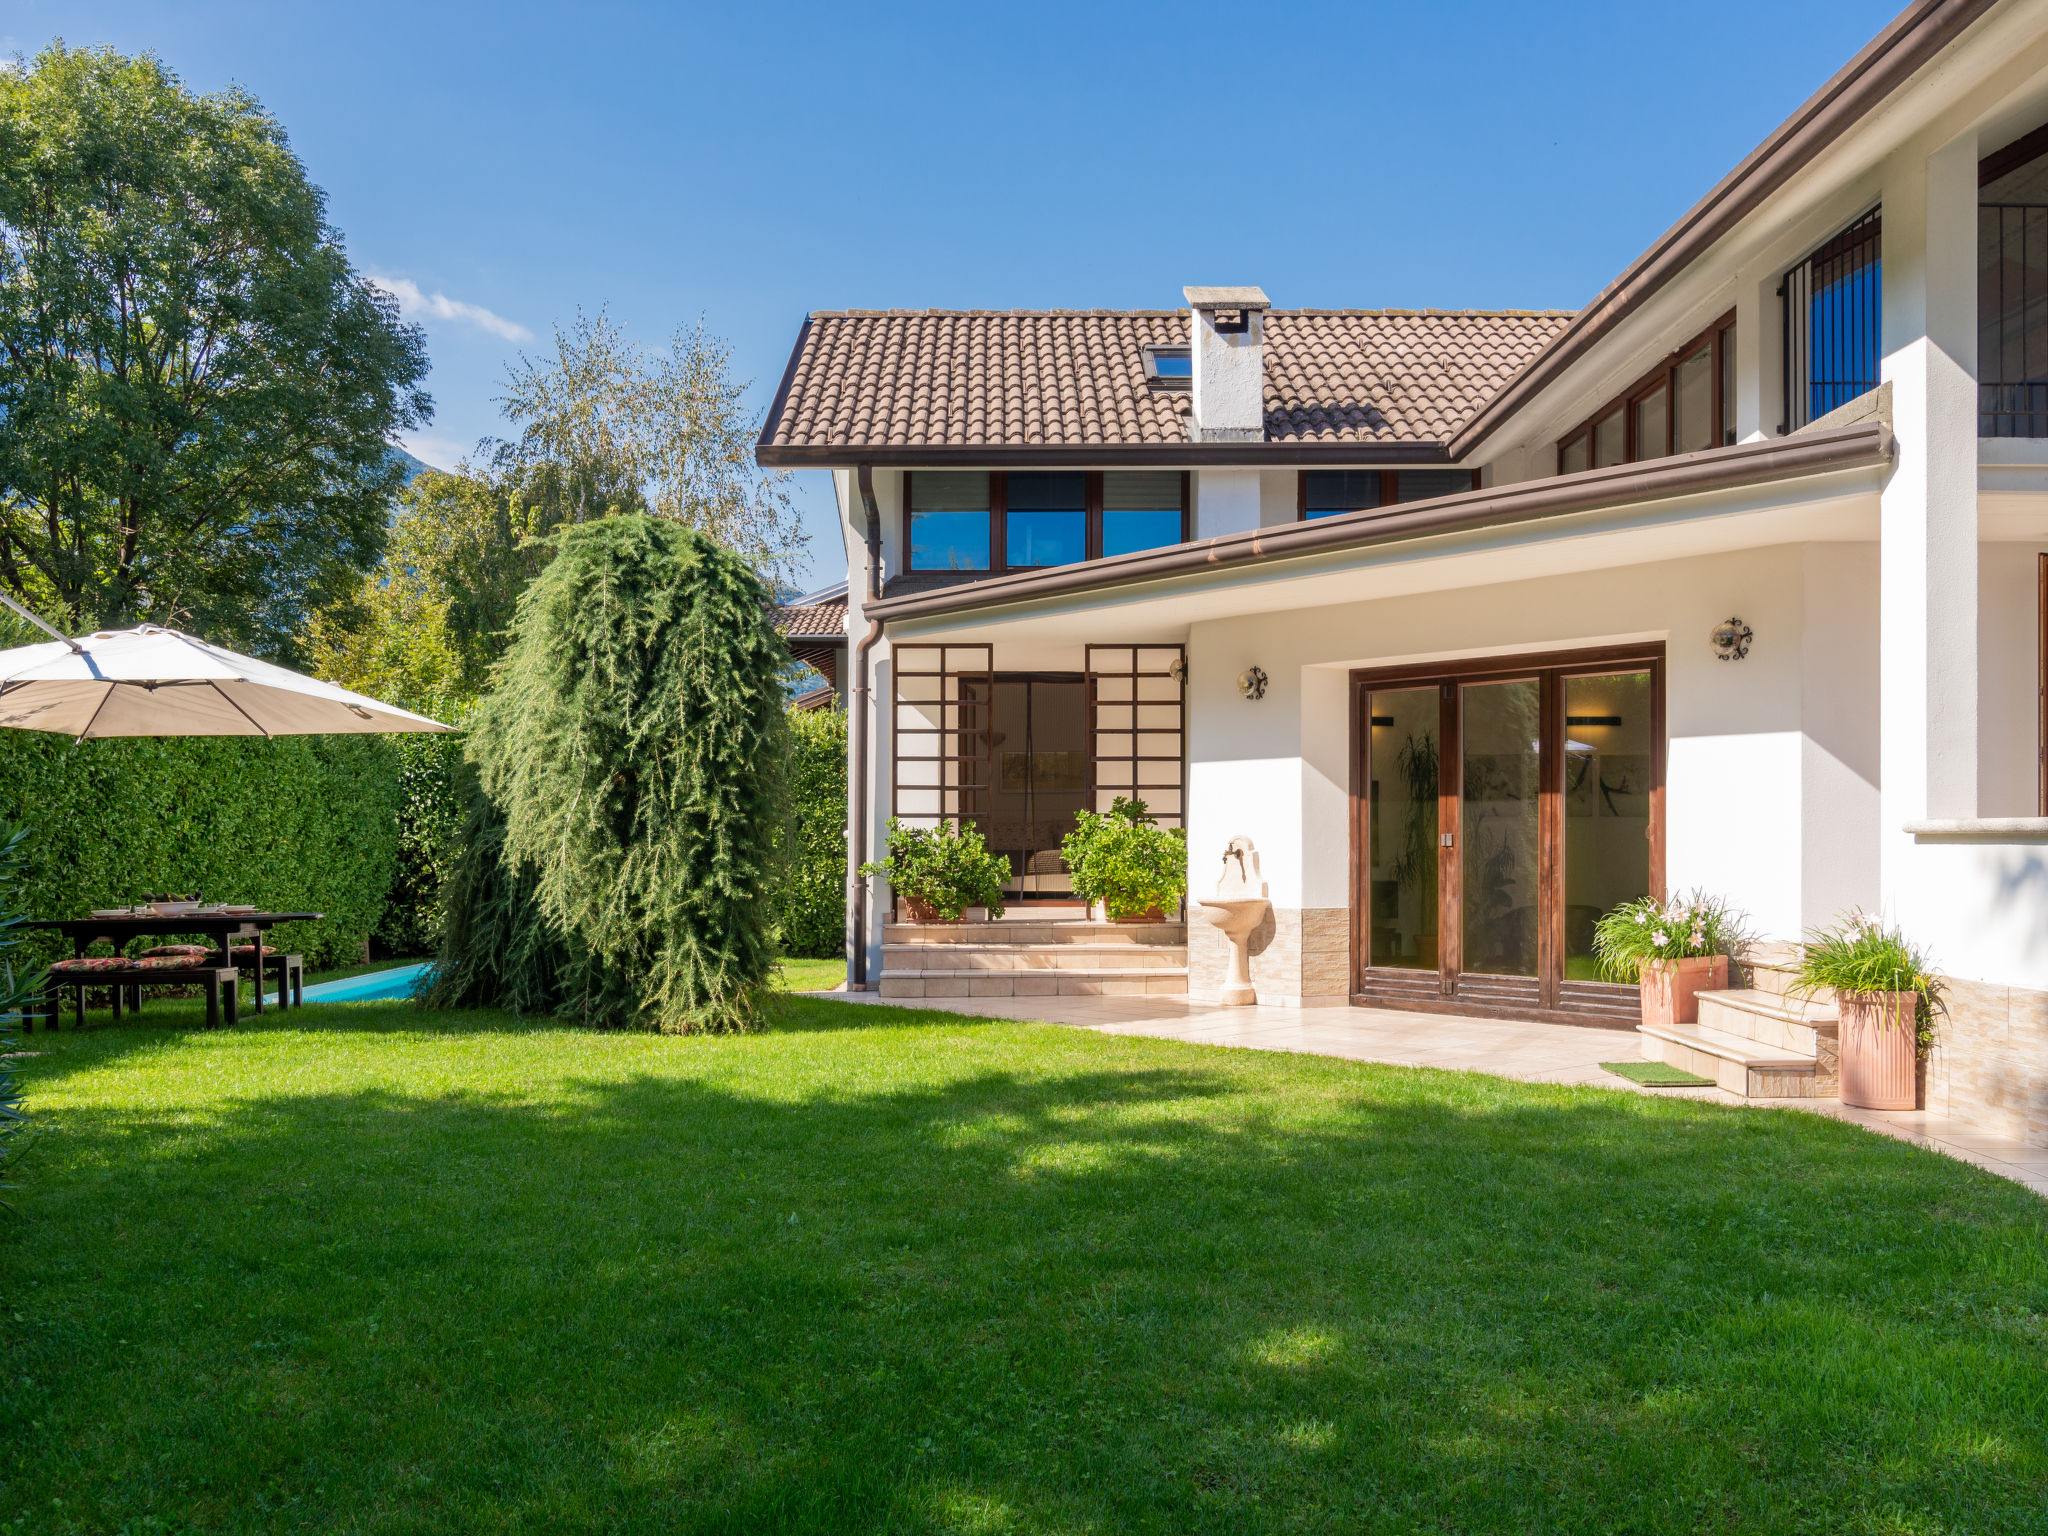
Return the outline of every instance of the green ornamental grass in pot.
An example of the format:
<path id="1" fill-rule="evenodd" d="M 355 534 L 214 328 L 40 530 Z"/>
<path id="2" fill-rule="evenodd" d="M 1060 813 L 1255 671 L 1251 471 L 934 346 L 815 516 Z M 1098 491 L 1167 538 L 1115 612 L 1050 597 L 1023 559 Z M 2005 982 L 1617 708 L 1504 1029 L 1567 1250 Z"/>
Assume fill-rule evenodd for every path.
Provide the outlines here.
<path id="1" fill-rule="evenodd" d="M 1798 973 L 1797 989 L 1808 996 L 1826 989 L 1834 992 L 1839 1020 L 1839 1097 L 1844 1104 L 1867 1109 L 1914 1109 L 1920 1104 L 1920 1066 L 1934 1037 L 1934 1014 L 1946 1011 L 1942 984 L 1927 956 L 1906 939 L 1900 929 L 1859 910 L 1808 936 Z"/>
<path id="2" fill-rule="evenodd" d="M 1063 840 L 1062 851 L 1077 895 L 1092 904 L 1100 901 L 1112 922 L 1161 921 L 1182 902 L 1188 886 L 1185 835 L 1181 830 L 1159 827 L 1141 799 L 1117 798 L 1108 813 L 1079 812 L 1075 829 Z"/>
<path id="3" fill-rule="evenodd" d="M 1698 1022 L 1698 993 L 1727 987 L 1729 961 L 1748 943 L 1742 917 L 1722 899 L 1696 891 L 1665 902 L 1648 896 L 1615 907 L 1600 919 L 1594 932 L 1594 949 L 1603 975 L 1610 981 L 1639 984 L 1643 1025 L 1671 1026 Z"/>
<path id="4" fill-rule="evenodd" d="M 910 922 L 959 922 L 969 907 L 986 908 L 990 917 L 1000 918 L 1004 910 L 1003 889 L 1013 873 L 1007 858 L 988 849 L 978 828 L 944 823 L 931 828 L 911 827 L 891 818 L 886 858 L 861 866 L 861 876 L 886 878 Z"/>

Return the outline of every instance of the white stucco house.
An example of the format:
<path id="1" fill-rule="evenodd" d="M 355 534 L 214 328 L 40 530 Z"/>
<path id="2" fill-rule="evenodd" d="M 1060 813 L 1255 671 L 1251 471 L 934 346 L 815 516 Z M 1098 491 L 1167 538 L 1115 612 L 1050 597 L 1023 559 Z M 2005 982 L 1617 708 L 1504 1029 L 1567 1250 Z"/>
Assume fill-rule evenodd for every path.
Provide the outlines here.
<path id="1" fill-rule="evenodd" d="M 2043 765 L 2048 585 L 2048 0 L 1922 0 L 1904 12 L 1580 312 L 1290 311 L 1254 287 L 1186 288 L 1184 305 L 1145 312 L 819 312 L 806 321 L 757 447 L 763 466 L 830 468 L 845 532 L 849 587 L 818 605 L 853 721 L 851 843 L 871 857 L 890 819 L 971 818 L 1012 862 L 1019 911 L 1064 893 L 1056 846 L 1076 810 L 1134 790 L 1187 831 L 1193 883 L 1203 889 L 1233 836 L 1253 840 L 1275 909 L 1252 960 L 1261 998 L 1631 1025 L 1634 994 L 1593 979 L 1591 922 L 1627 896 L 1700 887 L 1733 900 L 1766 936 L 1788 941 L 1856 906 L 1896 916 L 1956 983 L 1929 1090 L 1942 1108 L 2048 1144 L 2048 784 Z M 848 892 L 853 985 L 877 986 L 888 970 L 889 893 L 855 880 Z M 1197 998 L 1219 986 L 1223 952 L 1192 933 L 1183 986 Z"/>

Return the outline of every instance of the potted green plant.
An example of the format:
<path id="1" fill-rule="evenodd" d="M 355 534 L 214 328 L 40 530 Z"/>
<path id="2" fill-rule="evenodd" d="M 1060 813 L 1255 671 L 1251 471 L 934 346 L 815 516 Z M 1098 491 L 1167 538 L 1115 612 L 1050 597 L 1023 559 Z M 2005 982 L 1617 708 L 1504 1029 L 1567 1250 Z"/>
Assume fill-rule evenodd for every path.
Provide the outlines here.
<path id="1" fill-rule="evenodd" d="M 1844 1104 L 1867 1109 L 1914 1109 L 1920 1102 L 1920 1065 L 1934 1037 L 1934 1013 L 1946 1011 L 1942 985 L 1926 955 L 1878 917 L 1858 911 L 1808 936 L 1798 970 L 1797 989 L 1808 996 L 1827 988 L 1834 992 L 1839 1020 L 1839 1097 Z"/>
<path id="2" fill-rule="evenodd" d="M 1598 919 L 1592 943 L 1603 976 L 1610 981 L 1639 985 L 1643 1025 L 1668 1026 L 1698 1022 L 1698 993 L 1726 988 L 1730 958 L 1747 945 L 1743 918 L 1722 899 L 1696 891 L 1668 901 L 1646 896 L 1617 906 Z"/>
<path id="3" fill-rule="evenodd" d="M 1142 800 L 1117 797 L 1108 813 L 1080 812 L 1074 830 L 1063 840 L 1062 851 L 1077 895 L 1092 904 L 1099 901 L 1110 921 L 1129 922 L 1164 921 L 1167 911 L 1179 905 L 1187 890 L 1187 868 L 1184 832 L 1158 826 Z"/>
<path id="4" fill-rule="evenodd" d="M 889 826 L 887 852 L 884 859 L 862 865 L 861 876 L 886 878 L 910 922 L 959 922 L 969 907 L 985 907 L 991 917 L 1000 917 L 1004 911 L 1003 888 L 1012 875 L 1008 859 L 988 849 L 978 828 L 944 823 L 928 828 L 906 826 L 892 817 Z"/>

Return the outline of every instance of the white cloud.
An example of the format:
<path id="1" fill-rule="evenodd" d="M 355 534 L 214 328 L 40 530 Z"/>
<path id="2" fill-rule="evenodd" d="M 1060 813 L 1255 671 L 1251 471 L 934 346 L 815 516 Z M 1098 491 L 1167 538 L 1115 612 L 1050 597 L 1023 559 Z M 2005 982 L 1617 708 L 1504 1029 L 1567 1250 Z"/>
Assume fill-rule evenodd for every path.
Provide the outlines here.
<path id="1" fill-rule="evenodd" d="M 416 458 L 433 468 L 449 471 L 473 454 L 476 446 L 439 433 L 417 431 L 398 434 L 401 445 Z"/>
<path id="2" fill-rule="evenodd" d="M 448 322 L 470 326 L 509 341 L 531 340 L 532 331 L 514 321 L 505 318 L 482 306 L 451 298 L 439 291 L 425 293 L 410 279 L 371 274 L 368 281 L 396 297 L 402 315 L 408 318 Z"/>

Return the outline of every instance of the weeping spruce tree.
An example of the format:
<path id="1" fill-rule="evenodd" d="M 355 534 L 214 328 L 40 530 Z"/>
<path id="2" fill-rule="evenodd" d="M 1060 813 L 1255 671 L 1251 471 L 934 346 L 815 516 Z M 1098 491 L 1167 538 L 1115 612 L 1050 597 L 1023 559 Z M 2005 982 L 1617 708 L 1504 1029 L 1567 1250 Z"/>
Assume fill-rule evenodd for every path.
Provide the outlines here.
<path id="1" fill-rule="evenodd" d="M 457 953 L 454 931 L 443 969 L 498 965 L 508 938 L 526 945 L 525 988 L 555 993 L 555 1011 L 600 1025 L 697 1032 L 746 1029 L 758 1021 L 760 992 L 774 960 L 775 831 L 782 814 L 786 726 L 778 675 L 790 658 L 769 617 L 770 593 L 745 560 L 692 529 L 634 513 L 569 527 L 554 535 L 555 556 L 520 598 L 510 647 L 497 671 L 497 688 L 481 706 L 469 749 L 486 804 L 472 812 L 473 855 L 457 879 L 477 888 L 457 893 L 450 921 L 474 956 Z M 536 995 L 503 999 L 530 1008 Z"/>

